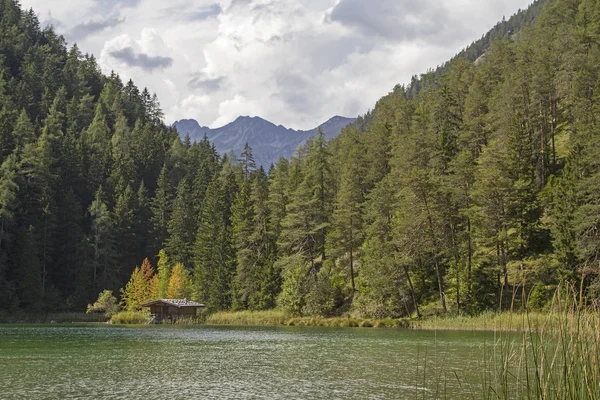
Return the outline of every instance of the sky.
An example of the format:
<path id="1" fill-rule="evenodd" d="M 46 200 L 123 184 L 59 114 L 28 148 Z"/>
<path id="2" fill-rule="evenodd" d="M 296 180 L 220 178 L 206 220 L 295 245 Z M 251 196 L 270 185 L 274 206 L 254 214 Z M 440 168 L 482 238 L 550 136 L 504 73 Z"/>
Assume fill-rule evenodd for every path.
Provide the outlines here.
<path id="1" fill-rule="evenodd" d="M 114 71 L 125 81 L 133 79 L 137 86 L 157 93 L 168 124 L 183 118 L 194 118 L 202 125 L 219 128 L 241 115 L 258 116 L 293 129 L 312 129 L 335 115 L 355 117 L 373 108 L 377 100 L 392 90 L 395 85 L 408 83 L 412 75 L 422 73 L 448 60 L 466 46 L 483 35 L 501 19 L 527 7 L 531 0 L 21 0 L 22 7 L 35 9 L 43 26 L 52 24 L 70 45 L 77 43 L 82 52 L 95 55 L 104 74 Z"/>

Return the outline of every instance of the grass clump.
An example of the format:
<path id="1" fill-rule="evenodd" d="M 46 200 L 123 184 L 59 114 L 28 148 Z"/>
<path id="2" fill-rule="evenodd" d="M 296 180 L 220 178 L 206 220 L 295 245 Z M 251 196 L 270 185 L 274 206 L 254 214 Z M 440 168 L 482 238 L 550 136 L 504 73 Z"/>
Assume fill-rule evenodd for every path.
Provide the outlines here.
<path id="1" fill-rule="evenodd" d="M 367 328 L 374 327 L 374 324 L 372 320 L 368 319 L 365 319 L 361 321 L 359 326 L 362 327 Z"/>
<path id="2" fill-rule="evenodd" d="M 375 321 L 374 326 L 374 327 L 379 328 L 404 328 L 408 327 L 408 324 L 406 320 L 387 318 L 383 319 L 379 319 Z"/>
<path id="3" fill-rule="evenodd" d="M 198 317 L 181 317 L 173 320 L 165 319 L 164 319 L 159 323 L 165 325 L 169 324 L 182 325 L 191 326 L 198 325 L 202 325 L 204 322 L 204 317 L 200 316 L 196 316 Z"/>
<path id="4" fill-rule="evenodd" d="M 151 315 L 146 311 L 122 311 L 113 315 L 110 320 L 111 324 L 117 324 L 121 325 L 132 324 L 146 324 L 150 323 L 151 319 Z"/>
<path id="5" fill-rule="evenodd" d="M 487 312 L 482 314 L 474 316 L 460 315 L 439 317 L 435 316 L 419 320 L 414 320 L 410 322 L 410 328 L 429 330 L 454 330 L 487 331 L 523 332 L 531 329 L 538 330 L 544 327 L 554 326 L 558 326 L 560 322 L 556 314 L 549 312 L 505 312 L 499 313 Z"/>
<path id="6" fill-rule="evenodd" d="M 269 310 L 265 311 L 218 312 L 207 316 L 204 322 L 209 325 L 239 325 L 262 326 L 266 325 L 275 326 L 306 326 L 338 328 L 355 327 L 375 327 L 388 328 L 409 327 L 408 320 L 389 319 L 377 320 L 357 318 L 351 316 L 337 317 L 306 316 L 302 317 L 296 316 L 292 316 L 284 311 L 276 310 Z"/>
<path id="7" fill-rule="evenodd" d="M 279 310 L 267 310 L 263 311 L 250 311 L 228 312 L 218 312 L 207 316 L 205 323 L 209 325 L 249 325 L 253 326 L 272 325 L 286 325 L 290 317 L 287 313 Z"/>

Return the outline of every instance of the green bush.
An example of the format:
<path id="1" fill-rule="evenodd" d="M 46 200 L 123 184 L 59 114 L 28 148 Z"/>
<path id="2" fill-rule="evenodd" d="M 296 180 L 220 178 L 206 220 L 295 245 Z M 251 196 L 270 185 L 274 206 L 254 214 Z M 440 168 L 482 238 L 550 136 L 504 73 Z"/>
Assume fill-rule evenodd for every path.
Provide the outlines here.
<path id="1" fill-rule="evenodd" d="M 548 291 L 546 287 L 539 281 L 535 286 L 530 295 L 527 305 L 528 309 L 534 311 L 540 311 L 544 309 L 548 301 L 550 300 Z"/>
<path id="2" fill-rule="evenodd" d="M 100 293 L 98 298 L 94 304 L 88 304 L 86 313 L 102 313 L 109 318 L 113 316 L 118 310 L 117 300 L 113 294 L 111 290 L 105 290 Z"/>

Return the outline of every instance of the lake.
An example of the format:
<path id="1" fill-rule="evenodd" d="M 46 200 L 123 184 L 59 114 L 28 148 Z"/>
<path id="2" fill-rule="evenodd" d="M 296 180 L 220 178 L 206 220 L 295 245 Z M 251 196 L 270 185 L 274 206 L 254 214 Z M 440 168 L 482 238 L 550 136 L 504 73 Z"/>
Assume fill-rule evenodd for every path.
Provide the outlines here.
<path id="1" fill-rule="evenodd" d="M 467 387 L 481 381 L 484 362 L 484 349 L 492 345 L 495 339 L 493 333 L 471 332 L 440 332 L 397 329 L 282 327 L 163 327 L 69 326 L 63 325 L 41 326 L 22 326 L 0 325 L 0 399 L 192 399 L 418 399 L 449 398 L 463 398 Z M 480 387 L 473 393 L 481 393 Z"/>

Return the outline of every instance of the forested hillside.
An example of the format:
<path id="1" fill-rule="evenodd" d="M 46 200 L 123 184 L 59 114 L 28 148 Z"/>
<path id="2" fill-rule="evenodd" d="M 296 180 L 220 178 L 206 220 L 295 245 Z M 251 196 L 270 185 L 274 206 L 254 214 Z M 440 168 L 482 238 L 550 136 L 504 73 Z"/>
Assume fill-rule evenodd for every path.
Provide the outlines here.
<path id="1" fill-rule="evenodd" d="M 123 83 L 117 75 L 103 76 L 93 56 L 81 54 L 77 46 L 66 48 L 64 39 L 49 28 L 41 30 L 34 11 L 22 11 L 16 1 L 2 0 L 0 6 L 0 309 L 80 309 L 104 287 L 117 289 L 146 254 L 155 254 L 162 245 L 162 233 L 153 231 L 150 219 L 154 195 L 161 169 L 169 170 L 169 179 L 177 180 L 181 154 L 187 152 L 174 130 L 164 126 L 158 100 L 146 90 L 141 91 L 131 82 Z"/>
<path id="2" fill-rule="evenodd" d="M 432 70 L 429 77 L 433 76 L 436 80 L 447 74 L 452 63 L 460 59 L 478 64 L 482 61 L 490 50 L 493 42 L 509 36 L 512 40 L 517 39 L 524 28 L 535 23 L 539 17 L 546 4 L 553 0 L 534 0 L 528 8 L 523 10 L 519 10 L 507 20 L 506 16 L 478 40 L 474 42 L 460 52 L 452 59 Z M 411 100 L 421 89 L 421 76 L 414 75 L 407 89 L 407 95 Z"/>
<path id="3" fill-rule="evenodd" d="M 34 13 L 21 11 L 14 0 L 0 0 L 0 308 L 6 310 L 82 309 L 105 288 L 117 294 L 146 256 L 158 268 L 156 276 L 149 262 L 137 269 L 125 294 L 131 298 L 136 285 L 145 298 L 170 294 L 205 302 L 210 310 L 280 308 L 302 315 L 333 315 L 348 312 L 370 317 L 417 315 L 448 311 L 472 313 L 503 307 L 519 307 L 523 293 L 530 297 L 530 308 L 542 308 L 559 281 L 571 282 L 592 300 L 599 297 L 600 155 L 598 119 L 600 115 L 600 0 L 549 0 L 533 25 L 493 43 L 483 59 L 476 63 L 464 53 L 446 65 L 443 72 L 421 75 L 418 88 L 398 86 L 378 102 L 374 110 L 327 144 L 321 134 L 298 150 L 291 160 L 282 159 L 268 171 L 256 167 L 249 146 L 238 161 L 219 156 L 207 140 L 192 145 L 163 124 L 157 99 L 129 82 L 124 84 L 117 75 L 102 76 L 93 57 L 65 47 L 64 40 L 49 28 L 41 30 Z"/>

